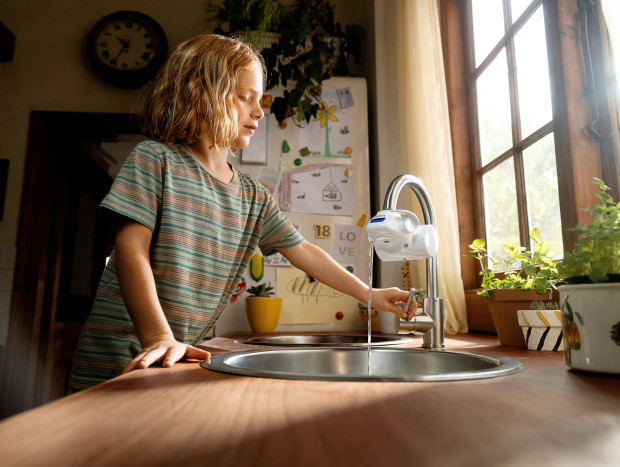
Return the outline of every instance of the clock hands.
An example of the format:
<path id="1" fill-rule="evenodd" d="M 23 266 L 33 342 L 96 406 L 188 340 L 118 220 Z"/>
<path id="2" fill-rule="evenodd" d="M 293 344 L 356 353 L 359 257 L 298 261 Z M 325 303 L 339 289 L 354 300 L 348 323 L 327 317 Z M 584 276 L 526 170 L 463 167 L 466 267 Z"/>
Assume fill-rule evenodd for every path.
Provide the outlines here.
<path id="1" fill-rule="evenodd" d="M 126 51 L 129 47 L 129 44 L 131 37 L 126 40 L 119 38 L 121 37 L 116 36 L 116 38 L 122 45 L 122 46 L 115 59 L 118 59 L 122 53 Z"/>

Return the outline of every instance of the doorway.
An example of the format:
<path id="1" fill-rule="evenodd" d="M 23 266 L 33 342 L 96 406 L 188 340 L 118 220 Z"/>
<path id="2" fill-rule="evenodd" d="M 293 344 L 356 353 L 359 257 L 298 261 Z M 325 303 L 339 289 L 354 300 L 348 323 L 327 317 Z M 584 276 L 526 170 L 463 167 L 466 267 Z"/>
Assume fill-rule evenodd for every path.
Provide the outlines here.
<path id="1" fill-rule="evenodd" d="M 120 144 L 122 151 L 141 138 L 137 122 L 128 114 L 113 114 L 58 112 L 31 112 L 18 235 L 13 294 L 1 389 L 0 414 L 3 418 L 61 397 L 66 394 L 66 385 L 75 344 L 90 310 L 98 281 L 112 247 L 112 232 L 107 232 L 97 213 L 97 206 L 108 191 L 120 164 L 102 147 L 111 148 L 119 139 L 119 135 L 127 135 Z"/>

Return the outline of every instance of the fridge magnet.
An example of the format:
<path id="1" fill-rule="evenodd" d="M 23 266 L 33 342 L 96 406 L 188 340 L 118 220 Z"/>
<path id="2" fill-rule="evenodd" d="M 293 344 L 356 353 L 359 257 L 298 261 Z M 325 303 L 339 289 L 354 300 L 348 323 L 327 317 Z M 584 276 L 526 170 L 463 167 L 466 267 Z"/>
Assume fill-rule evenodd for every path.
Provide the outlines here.
<path id="1" fill-rule="evenodd" d="M 335 236 L 332 257 L 338 262 L 348 264 L 357 264 L 359 252 L 360 243 L 361 227 L 354 225 L 335 225 Z"/>
<path id="2" fill-rule="evenodd" d="M 281 153 L 284 154 L 286 154 L 290 152 L 290 150 L 291 150 L 287 140 L 286 139 L 282 141 L 281 149 Z"/>
<path id="3" fill-rule="evenodd" d="M 261 106 L 264 108 L 271 108 L 273 101 L 273 96 L 271 95 L 263 95 L 261 101 Z"/>
<path id="4" fill-rule="evenodd" d="M 309 123 L 299 131 L 299 146 L 307 148 L 312 156 L 335 157 L 351 157 L 346 152 L 346 148 L 351 146 L 351 126 L 350 107 L 343 108 L 340 103 L 336 90 L 324 90 L 321 96 L 321 103 L 315 119 L 311 119 Z M 335 127 L 337 131 L 332 131 Z"/>
<path id="5" fill-rule="evenodd" d="M 314 230 L 315 238 L 320 239 L 327 239 L 331 238 L 332 234 L 332 232 L 331 225 L 327 224 L 314 224 Z"/>
<path id="6" fill-rule="evenodd" d="M 264 274 L 264 258 L 261 254 L 257 253 L 251 257 L 250 266 L 249 268 L 252 279 L 258 282 L 263 278 Z"/>
<path id="7" fill-rule="evenodd" d="M 282 309 L 279 323 L 284 324 L 315 324 L 335 322 L 335 313 L 344 310 L 356 310 L 357 301 L 349 296 L 327 286 L 316 280 L 311 279 L 308 275 L 296 268 L 277 268 L 276 273 L 276 281 L 278 289 L 278 296 L 282 297 Z M 355 313 L 345 313 L 343 319 L 339 322 L 355 322 L 356 318 Z"/>
<path id="8" fill-rule="evenodd" d="M 231 302 L 235 302 L 239 295 L 241 295 L 245 290 L 247 285 L 245 280 L 244 277 L 241 277 L 240 280 L 231 296 Z"/>
<path id="9" fill-rule="evenodd" d="M 247 147 L 242 149 L 241 154 L 241 163 L 244 164 L 267 165 L 268 147 L 267 148 L 268 134 L 268 119 L 264 119 L 264 123 L 261 122 L 253 135 L 250 143 Z"/>

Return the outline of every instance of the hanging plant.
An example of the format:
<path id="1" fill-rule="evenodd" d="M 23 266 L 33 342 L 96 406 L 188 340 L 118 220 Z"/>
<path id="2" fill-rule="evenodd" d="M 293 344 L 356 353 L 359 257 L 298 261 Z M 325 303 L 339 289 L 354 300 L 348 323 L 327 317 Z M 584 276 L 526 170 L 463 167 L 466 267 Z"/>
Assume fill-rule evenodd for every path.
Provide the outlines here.
<path id="1" fill-rule="evenodd" d="M 251 43 L 264 57 L 267 70 L 267 90 L 281 84 L 285 89 L 292 81 L 293 87 L 284 91 L 282 96 L 274 99 L 270 110 L 280 124 L 287 118 L 292 117 L 296 124 L 316 118 L 321 105 L 322 82 L 333 76 L 349 76 L 348 61 L 351 57 L 359 64 L 365 32 L 362 26 L 348 23 L 344 28 L 334 20 L 334 6 L 327 0 L 295 0 L 287 7 L 279 0 L 224 0 L 220 2 L 209 0 L 206 9 L 209 20 L 217 25 L 212 31 L 219 34 L 238 36 Z M 265 33 L 278 32 L 271 35 L 271 41 L 264 42 Z M 222 28 L 227 25 L 228 31 Z"/>

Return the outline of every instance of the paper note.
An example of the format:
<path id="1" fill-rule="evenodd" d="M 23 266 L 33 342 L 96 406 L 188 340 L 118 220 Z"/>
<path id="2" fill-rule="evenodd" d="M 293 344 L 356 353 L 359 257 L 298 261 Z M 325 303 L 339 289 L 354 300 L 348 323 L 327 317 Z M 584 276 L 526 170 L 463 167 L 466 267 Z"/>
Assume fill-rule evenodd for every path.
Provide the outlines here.
<path id="1" fill-rule="evenodd" d="M 354 176 L 348 177 L 343 174 L 348 167 L 329 164 L 312 164 L 288 172 L 283 176 L 279 189 L 279 197 L 280 205 L 283 210 L 305 213 L 349 216 L 353 215 L 354 193 Z"/>
<path id="2" fill-rule="evenodd" d="M 282 298 L 282 308 L 279 321 L 280 324 L 311 324 L 335 322 L 344 323 L 353 323 L 358 317 L 358 302 L 351 297 L 316 281 L 311 280 L 304 272 L 294 267 L 276 269 L 276 277 L 278 296 Z M 342 319 L 335 318 L 338 312 L 342 313 Z"/>
<path id="3" fill-rule="evenodd" d="M 312 156 L 337 157 L 350 157 L 352 151 L 350 131 L 351 126 L 350 107 L 343 108 L 337 90 L 331 89 L 324 89 L 321 98 L 323 104 L 317 113 L 316 118 L 312 118 L 299 133 L 299 148 L 307 147 Z M 352 101 L 346 100 L 345 105 L 352 105 Z"/>
<path id="4" fill-rule="evenodd" d="M 241 164 L 253 164 L 266 165 L 267 163 L 268 149 L 267 141 L 268 135 L 268 123 L 269 119 L 264 119 L 259 124 L 247 147 L 242 149 L 241 154 Z"/>
<path id="5" fill-rule="evenodd" d="M 357 264 L 360 245 L 361 228 L 356 225 L 335 225 L 335 231 L 334 244 L 332 256 L 338 262 L 346 264 Z"/>

